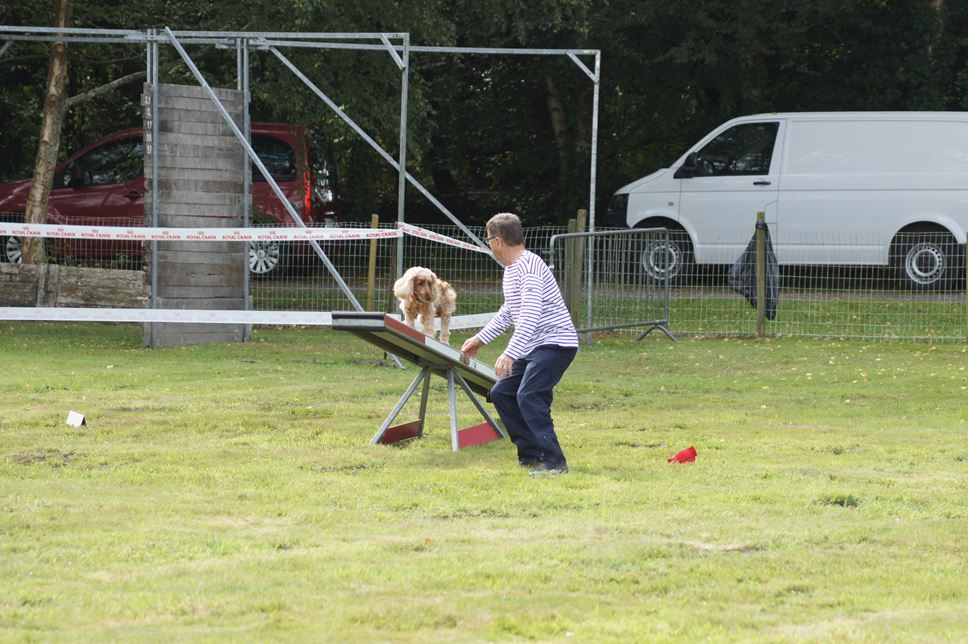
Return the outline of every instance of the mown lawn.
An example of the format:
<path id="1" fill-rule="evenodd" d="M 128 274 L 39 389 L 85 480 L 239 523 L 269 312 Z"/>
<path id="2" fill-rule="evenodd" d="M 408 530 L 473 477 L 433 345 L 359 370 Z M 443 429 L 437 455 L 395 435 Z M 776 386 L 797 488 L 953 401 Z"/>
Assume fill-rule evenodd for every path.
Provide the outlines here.
<path id="1" fill-rule="evenodd" d="M 401 448 L 371 446 L 368 441 L 415 373 L 387 368 L 381 354 L 347 334 L 317 329 L 258 329 L 252 344 L 142 350 L 138 328 L 127 325 L 0 322 L 0 589 L 0 640 L 489 641 L 962 641 L 968 638 L 968 358 L 965 345 L 813 340 L 726 340 L 602 337 L 581 353 L 558 390 L 555 420 L 573 472 L 559 478 L 534 480 L 518 467 L 507 441 L 451 453 L 443 381 L 435 383 L 427 437 Z M 694 443 L 700 455 L 694 464 L 670 465 L 665 458 Z M 75 429 L 64 423 L 71 408 L 87 415 L 87 426 Z M 463 425 L 478 422 L 467 402 L 461 406 Z M 500 347 L 486 347 L 483 359 L 494 360 Z"/>

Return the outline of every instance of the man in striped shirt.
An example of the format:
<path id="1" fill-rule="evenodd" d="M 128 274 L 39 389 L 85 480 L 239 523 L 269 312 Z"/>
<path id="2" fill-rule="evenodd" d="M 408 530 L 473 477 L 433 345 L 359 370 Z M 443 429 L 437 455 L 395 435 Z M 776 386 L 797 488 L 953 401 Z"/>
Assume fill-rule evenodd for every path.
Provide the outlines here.
<path id="1" fill-rule="evenodd" d="M 553 389 L 575 357 L 578 347 L 578 337 L 554 277 L 543 259 L 525 249 L 522 224 L 515 214 L 501 213 L 491 217 L 486 226 L 487 239 L 494 257 L 505 267 L 503 279 L 504 303 L 494 318 L 478 333 L 464 343 L 461 350 L 468 355 L 475 355 L 482 346 L 492 341 L 512 325 L 514 330 L 506 348 L 494 365 L 499 379 L 490 392 L 490 398 L 517 449 L 519 464 L 533 468 L 531 476 L 568 472 L 567 462 L 556 435 L 550 409 L 553 398 Z"/>

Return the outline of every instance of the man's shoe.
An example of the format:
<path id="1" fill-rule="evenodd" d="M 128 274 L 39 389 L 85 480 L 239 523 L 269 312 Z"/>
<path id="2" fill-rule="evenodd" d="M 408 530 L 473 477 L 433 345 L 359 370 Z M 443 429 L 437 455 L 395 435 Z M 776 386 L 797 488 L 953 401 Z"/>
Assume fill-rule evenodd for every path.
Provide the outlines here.
<path id="1" fill-rule="evenodd" d="M 524 467 L 534 467 L 540 464 L 540 460 L 536 458 L 519 458 L 519 466 Z"/>
<path id="2" fill-rule="evenodd" d="M 530 476 L 535 477 L 552 476 L 568 473 L 568 466 L 564 463 L 556 463 L 540 462 L 538 467 L 530 472 Z"/>

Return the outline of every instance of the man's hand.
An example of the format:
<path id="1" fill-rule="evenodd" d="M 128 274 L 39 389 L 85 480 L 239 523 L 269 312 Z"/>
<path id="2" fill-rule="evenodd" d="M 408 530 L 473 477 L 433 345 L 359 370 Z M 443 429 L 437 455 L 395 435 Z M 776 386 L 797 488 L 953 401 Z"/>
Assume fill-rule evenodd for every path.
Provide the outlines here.
<path id="1" fill-rule="evenodd" d="M 483 345 L 476 335 L 464 342 L 461 348 L 461 353 L 468 356 L 475 356 Z"/>
<path id="2" fill-rule="evenodd" d="M 514 360 L 503 353 L 502 353 L 496 361 L 494 369 L 498 378 L 504 378 L 510 376 Z"/>

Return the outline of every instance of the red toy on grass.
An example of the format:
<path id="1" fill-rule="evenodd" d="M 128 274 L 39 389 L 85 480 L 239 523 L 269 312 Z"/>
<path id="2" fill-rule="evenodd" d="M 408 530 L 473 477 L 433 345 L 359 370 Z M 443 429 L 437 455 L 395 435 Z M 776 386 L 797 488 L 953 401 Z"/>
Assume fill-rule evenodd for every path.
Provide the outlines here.
<path id="1" fill-rule="evenodd" d="M 684 463 L 689 462 L 693 462 L 696 460 L 697 452 L 695 446 L 690 446 L 689 448 L 681 450 L 673 456 L 668 458 L 666 462 Z"/>

